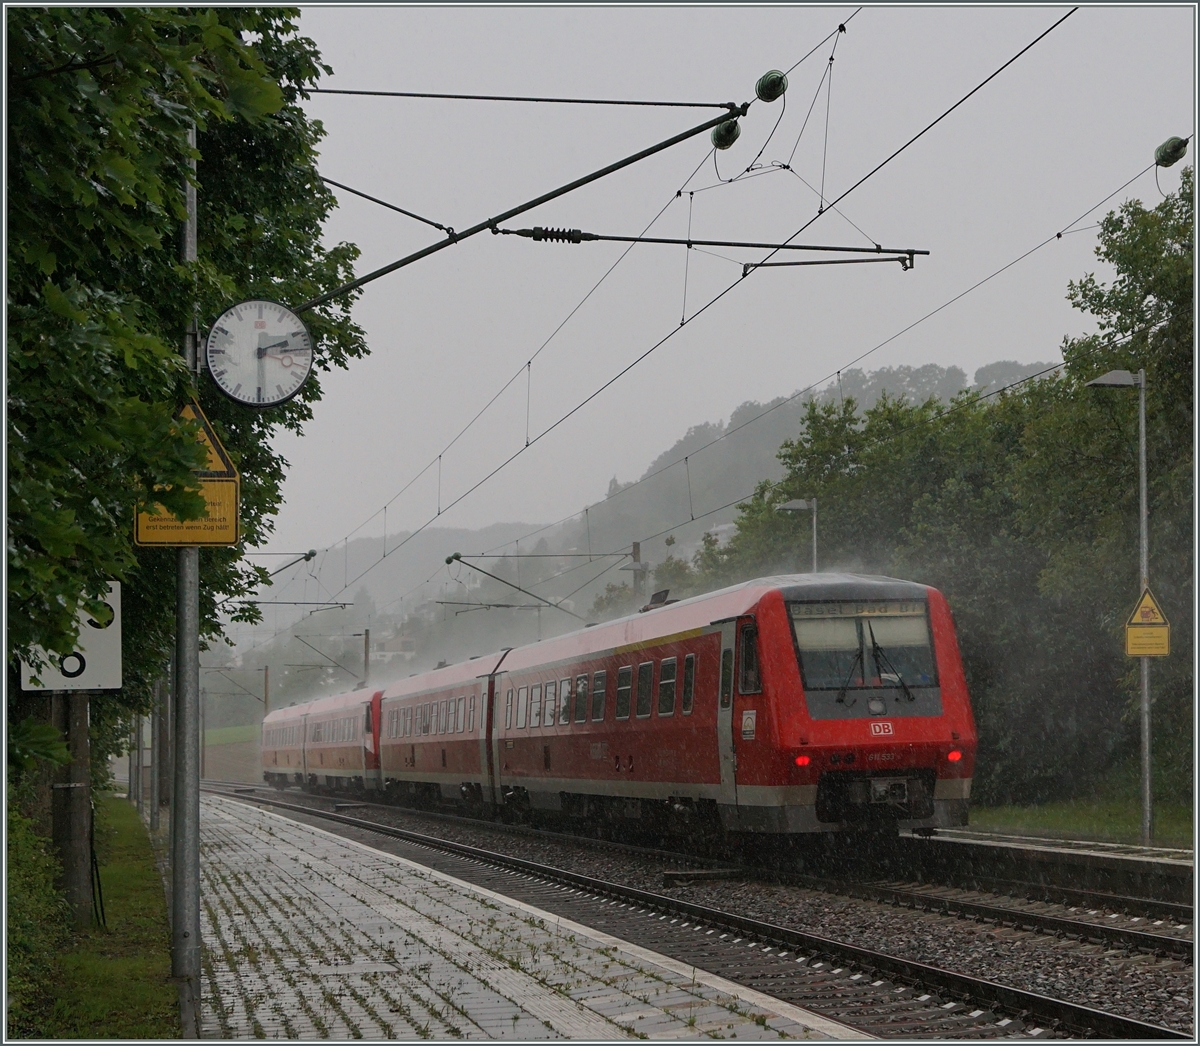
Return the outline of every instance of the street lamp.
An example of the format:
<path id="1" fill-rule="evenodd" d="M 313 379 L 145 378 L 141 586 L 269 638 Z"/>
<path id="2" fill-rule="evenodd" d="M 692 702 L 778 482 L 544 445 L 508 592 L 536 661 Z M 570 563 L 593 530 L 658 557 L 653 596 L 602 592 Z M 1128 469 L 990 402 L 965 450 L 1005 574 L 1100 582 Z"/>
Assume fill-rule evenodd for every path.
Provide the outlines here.
<path id="1" fill-rule="evenodd" d="M 776 506 L 776 510 L 785 513 L 792 514 L 811 510 L 812 516 L 812 572 L 816 573 L 818 569 L 817 542 L 817 501 L 815 497 L 810 499 L 796 499 Z"/>
<path id="2" fill-rule="evenodd" d="M 1138 444 L 1140 512 L 1139 527 L 1139 549 L 1141 593 L 1149 590 L 1148 561 L 1148 516 L 1145 405 L 1146 378 L 1144 369 L 1140 369 L 1136 376 L 1127 370 L 1112 370 L 1086 383 L 1087 387 L 1137 387 L 1139 391 L 1138 424 L 1139 429 Z M 1150 692 L 1150 658 L 1143 655 L 1140 659 L 1141 693 L 1140 709 L 1141 731 L 1141 835 L 1143 844 L 1148 845 L 1153 838 L 1153 807 L 1151 783 L 1151 715 Z"/>

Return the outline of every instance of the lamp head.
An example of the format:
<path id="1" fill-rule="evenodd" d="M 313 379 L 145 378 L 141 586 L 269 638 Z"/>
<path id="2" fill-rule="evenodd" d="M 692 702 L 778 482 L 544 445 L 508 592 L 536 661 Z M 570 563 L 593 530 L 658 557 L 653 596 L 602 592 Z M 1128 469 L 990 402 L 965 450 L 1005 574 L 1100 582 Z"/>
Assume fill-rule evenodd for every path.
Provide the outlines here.
<path id="1" fill-rule="evenodd" d="M 1133 387 L 1139 384 L 1138 377 L 1127 370 L 1112 370 L 1085 383 L 1087 387 Z"/>

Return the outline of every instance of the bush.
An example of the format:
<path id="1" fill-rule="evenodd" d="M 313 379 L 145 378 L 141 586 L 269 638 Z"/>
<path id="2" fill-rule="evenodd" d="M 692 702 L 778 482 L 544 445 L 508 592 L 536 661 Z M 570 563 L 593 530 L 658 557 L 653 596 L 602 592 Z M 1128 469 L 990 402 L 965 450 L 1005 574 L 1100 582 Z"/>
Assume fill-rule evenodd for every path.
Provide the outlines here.
<path id="1" fill-rule="evenodd" d="M 68 938 L 69 914 L 65 900 L 55 887 L 60 865 L 51 852 L 47 841 L 35 833 L 33 822 L 21 813 L 19 792 L 9 783 L 7 791 L 7 1006 L 6 1023 L 7 1037 L 37 1035 L 37 1014 L 48 995 L 57 951 Z"/>

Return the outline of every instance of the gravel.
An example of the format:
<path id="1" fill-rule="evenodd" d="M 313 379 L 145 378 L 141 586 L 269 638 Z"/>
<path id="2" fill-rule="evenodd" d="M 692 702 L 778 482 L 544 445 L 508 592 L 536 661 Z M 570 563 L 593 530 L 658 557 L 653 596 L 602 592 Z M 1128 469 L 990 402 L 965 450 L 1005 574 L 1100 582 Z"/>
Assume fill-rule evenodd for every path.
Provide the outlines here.
<path id="1" fill-rule="evenodd" d="M 681 887 L 663 888 L 663 858 L 616 850 L 601 843 L 590 845 L 514 833 L 472 821 L 454 822 L 373 806 L 346 810 L 347 814 L 642 889 L 675 897 L 934 966 L 1107 1011 L 1191 1034 L 1194 1030 L 1194 975 L 1192 966 L 1182 961 L 1108 949 L 1098 945 L 866 901 L 836 896 L 802 887 L 743 880 L 704 881 Z M 286 801 L 326 806 L 289 790 Z"/>

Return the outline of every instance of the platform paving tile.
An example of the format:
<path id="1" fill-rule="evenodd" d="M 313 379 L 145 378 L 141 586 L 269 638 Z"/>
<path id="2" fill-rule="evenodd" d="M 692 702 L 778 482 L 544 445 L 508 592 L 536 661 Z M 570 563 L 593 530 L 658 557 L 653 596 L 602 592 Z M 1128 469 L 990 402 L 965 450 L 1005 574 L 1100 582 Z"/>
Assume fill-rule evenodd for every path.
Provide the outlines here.
<path id="1" fill-rule="evenodd" d="M 201 840 L 204 977 L 201 1035 L 206 1038 L 395 1039 L 502 1038 L 515 1040 L 734 1037 L 740 1039 L 821 1037 L 801 1023 L 728 994 L 618 946 L 561 929 L 553 916 L 543 917 L 437 872 L 242 803 L 208 796 L 202 800 Z"/>

